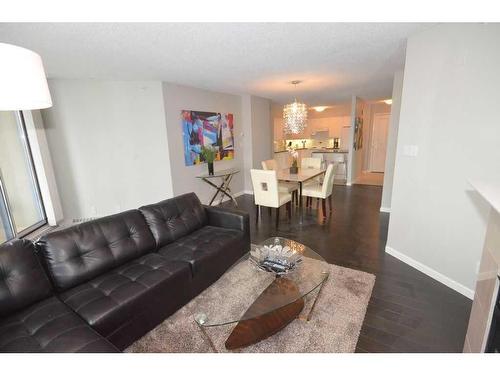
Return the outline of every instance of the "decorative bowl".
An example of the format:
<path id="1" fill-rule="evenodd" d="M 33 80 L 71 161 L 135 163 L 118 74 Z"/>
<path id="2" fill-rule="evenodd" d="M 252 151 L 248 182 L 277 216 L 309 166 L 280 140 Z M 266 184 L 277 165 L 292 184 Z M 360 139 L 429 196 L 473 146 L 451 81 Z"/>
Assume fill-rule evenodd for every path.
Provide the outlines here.
<path id="1" fill-rule="evenodd" d="M 302 256 L 300 252 L 295 249 L 293 249 L 285 243 L 282 243 L 281 239 L 277 237 L 272 244 L 252 245 L 249 260 L 259 270 L 279 275 L 283 275 L 292 272 L 297 269 L 302 261 Z"/>

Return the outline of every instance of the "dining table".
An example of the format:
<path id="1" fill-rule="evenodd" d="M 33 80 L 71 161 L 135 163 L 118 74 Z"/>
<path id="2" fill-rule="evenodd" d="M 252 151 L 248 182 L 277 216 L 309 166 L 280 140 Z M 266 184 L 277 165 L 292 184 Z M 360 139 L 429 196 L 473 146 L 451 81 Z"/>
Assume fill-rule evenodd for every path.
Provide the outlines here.
<path id="1" fill-rule="evenodd" d="M 298 184 L 299 192 L 299 223 L 302 224 L 303 222 L 303 205 L 302 192 L 303 184 L 322 175 L 326 174 L 326 168 L 298 168 L 297 173 L 291 173 L 289 168 L 284 169 L 277 170 L 277 177 L 278 181 L 289 182 L 294 182 Z"/>

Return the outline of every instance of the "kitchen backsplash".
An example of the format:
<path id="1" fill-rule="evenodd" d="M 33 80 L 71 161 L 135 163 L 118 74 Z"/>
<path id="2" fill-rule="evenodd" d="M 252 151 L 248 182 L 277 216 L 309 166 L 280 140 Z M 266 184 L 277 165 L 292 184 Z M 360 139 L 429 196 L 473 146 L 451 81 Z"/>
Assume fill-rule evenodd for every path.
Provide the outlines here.
<path id="1" fill-rule="evenodd" d="M 302 148 L 333 148 L 333 138 L 329 138 L 323 140 L 305 139 L 301 139 L 283 140 L 275 141 L 274 144 L 275 152 L 279 151 L 283 151 L 287 149 L 288 146 L 291 142 L 291 147 L 299 149 Z"/>

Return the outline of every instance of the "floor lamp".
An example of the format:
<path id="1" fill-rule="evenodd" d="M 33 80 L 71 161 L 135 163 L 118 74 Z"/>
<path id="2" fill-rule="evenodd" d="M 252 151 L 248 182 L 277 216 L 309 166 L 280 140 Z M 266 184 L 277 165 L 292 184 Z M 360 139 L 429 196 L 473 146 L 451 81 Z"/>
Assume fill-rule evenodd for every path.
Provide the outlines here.
<path id="1" fill-rule="evenodd" d="M 40 56 L 34 52 L 24 48 L 4 43 L 0 43 L 0 111 L 20 111 L 20 117 L 24 124 L 23 110 L 30 110 L 47 108 L 52 106 L 52 102 L 42 61 Z M 10 223 L 9 228 L 4 228 L 5 234 L 14 230 L 8 214 L 9 210 L 9 205 L 6 199 L 5 188 L 1 176 L 2 176 L 0 168 L 0 218 L 4 226 Z"/>

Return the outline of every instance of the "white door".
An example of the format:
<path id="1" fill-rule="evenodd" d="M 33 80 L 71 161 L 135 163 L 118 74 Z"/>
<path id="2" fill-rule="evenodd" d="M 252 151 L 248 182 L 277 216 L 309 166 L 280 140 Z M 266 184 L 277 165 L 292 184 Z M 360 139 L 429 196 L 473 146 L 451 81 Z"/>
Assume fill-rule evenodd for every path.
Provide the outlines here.
<path id="1" fill-rule="evenodd" d="M 389 124 L 390 116 L 389 114 L 375 114 L 373 120 L 373 124 L 371 141 L 370 156 L 370 171 L 375 172 L 384 172 L 385 167 L 385 163 L 387 143 L 388 128 Z"/>

